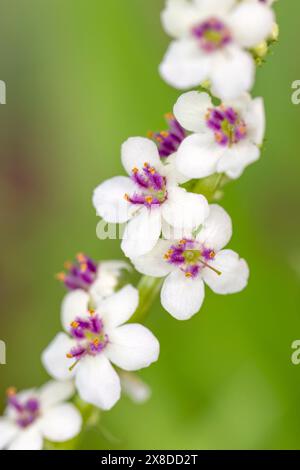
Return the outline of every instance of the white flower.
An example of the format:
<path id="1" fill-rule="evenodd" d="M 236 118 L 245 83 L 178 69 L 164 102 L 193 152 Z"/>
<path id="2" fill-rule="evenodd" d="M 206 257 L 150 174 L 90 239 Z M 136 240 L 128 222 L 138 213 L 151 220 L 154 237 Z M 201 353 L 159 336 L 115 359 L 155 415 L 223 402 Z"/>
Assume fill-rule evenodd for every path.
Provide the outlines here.
<path id="1" fill-rule="evenodd" d="M 90 293 L 92 302 L 96 304 L 104 298 L 113 294 L 119 282 L 121 276 L 124 270 L 129 271 L 131 268 L 125 261 L 103 261 L 98 263 L 88 256 L 80 252 L 76 257 L 76 261 L 73 263 L 69 262 L 65 263 L 66 272 L 62 272 L 57 275 L 57 279 L 63 282 L 66 288 L 71 292 L 67 294 L 66 299 L 77 296 L 73 292 L 79 289 Z"/>
<path id="2" fill-rule="evenodd" d="M 123 223 L 128 222 L 125 229 L 121 246 L 126 256 L 130 257 L 142 255 L 150 251 L 155 245 L 161 234 L 163 223 L 184 229 L 189 229 L 193 224 L 200 225 L 207 216 L 209 210 L 207 201 L 203 196 L 186 192 L 183 188 L 178 187 L 178 175 L 174 170 L 174 165 L 170 164 L 164 165 L 160 160 L 158 150 L 154 142 L 145 138 L 136 137 L 128 139 L 122 146 L 122 162 L 125 169 L 131 177 L 118 176 L 106 181 L 96 188 L 93 197 L 93 203 L 98 215 L 108 222 L 113 223 Z"/>
<path id="3" fill-rule="evenodd" d="M 250 95 L 246 93 L 235 101 L 227 101 L 218 106 L 214 106 L 208 94 L 191 91 L 180 96 L 174 107 L 175 116 L 183 127 L 195 133 L 183 141 L 177 150 L 176 163 L 178 170 L 188 177 L 201 178 L 217 173 L 225 173 L 232 178 L 236 178 L 241 175 L 245 167 L 257 160 L 260 155 L 260 146 L 263 142 L 265 131 L 265 116 L 263 98 L 251 99 Z"/>
<path id="4" fill-rule="evenodd" d="M 84 292 L 78 291 L 77 303 L 72 305 L 65 305 L 62 311 L 62 322 L 65 329 L 69 334 L 59 333 L 43 353 L 42 360 L 44 366 L 50 375 L 59 380 L 63 380 L 75 376 L 75 384 L 81 398 L 85 401 L 103 409 L 109 409 L 119 400 L 121 388 L 119 375 L 112 366 L 111 362 L 121 369 L 132 371 L 147 367 L 159 357 L 159 343 L 152 333 L 142 325 L 136 324 L 124 324 L 134 313 L 138 305 L 138 291 L 129 284 L 119 291 L 98 304 L 97 309 L 88 311 L 89 303 L 89 296 Z"/>
<path id="5" fill-rule="evenodd" d="M 253 85 L 255 72 L 255 65 L 251 53 L 244 49 L 252 48 L 270 36 L 274 22 L 274 14 L 271 8 L 260 2 L 254 2 L 244 1 L 237 4 L 236 0 L 168 0 L 167 5 L 162 14 L 162 22 L 166 32 L 176 39 L 171 43 L 160 67 L 160 72 L 162 76 L 168 83 L 177 88 L 184 89 L 196 86 L 207 80 L 211 81 L 213 94 L 223 99 L 234 99 L 242 93 L 251 89 Z"/>
<path id="6" fill-rule="evenodd" d="M 0 449 L 17 450 L 41 450 L 43 447 L 43 442 L 44 438 L 54 442 L 64 442 L 73 438 L 80 432 L 82 423 L 82 418 L 75 406 L 69 403 L 63 403 L 67 400 L 74 394 L 74 385 L 70 382 L 60 382 L 50 381 L 39 389 L 28 390 L 17 394 L 14 388 L 8 389 L 8 405 L 5 411 L 4 416 L 0 418 Z"/>
<path id="7" fill-rule="evenodd" d="M 161 292 L 161 301 L 164 308 L 174 317 L 180 320 L 186 320 L 199 311 L 204 299 L 204 282 L 217 294 L 227 294 L 239 292 L 247 285 L 249 274 L 247 263 L 231 250 L 223 250 L 232 236 L 232 222 L 227 212 L 218 205 L 211 205 L 210 215 L 196 235 L 178 241 L 160 240 L 152 252 L 146 255 L 132 259 L 133 264 L 138 271 L 144 274 L 156 277 L 166 277 Z"/>

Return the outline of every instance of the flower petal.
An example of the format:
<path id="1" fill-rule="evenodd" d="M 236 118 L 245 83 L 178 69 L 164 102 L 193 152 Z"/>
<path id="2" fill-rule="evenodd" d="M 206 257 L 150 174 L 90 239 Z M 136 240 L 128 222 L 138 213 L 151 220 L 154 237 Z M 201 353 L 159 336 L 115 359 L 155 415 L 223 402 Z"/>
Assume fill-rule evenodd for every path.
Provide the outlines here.
<path id="1" fill-rule="evenodd" d="M 141 169 L 146 162 L 157 169 L 161 166 L 158 150 L 156 144 L 152 140 L 142 137 L 132 137 L 123 143 L 121 151 L 121 156 L 122 164 L 129 175 L 135 167 L 136 168 Z"/>
<path id="2" fill-rule="evenodd" d="M 69 369 L 72 364 L 71 360 L 67 358 L 66 354 L 76 345 L 76 341 L 72 339 L 64 333 L 59 333 L 42 353 L 42 363 L 49 375 L 53 377 L 57 380 L 68 380 L 74 376 L 74 370 L 70 371 Z"/>
<path id="3" fill-rule="evenodd" d="M 185 0 L 167 0 L 166 6 L 161 15 L 162 24 L 167 34 L 174 37 L 180 37 L 186 35 L 190 30 L 199 16 L 196 8 L 190 3 Z"/>
<path id="4" fill-rule="evenodd" d="M 147 208 L 143 208 L 127 225 L 124 232 L 121 247 L 125 255 L 130 258 L 144 254 L 152 250 L 160 236 L 162 223 L 161 220 L 161 209 L 157 208 L 149 210 Z"/>
<path id="5" fill-rule="evenodd" d="M 212 89 L 212 93 L 216 96 L 224 100 L 234 99 L 241 95 L 242 93 L 251 89 L 254 82 L 255 68 L 254 61 L 250 53 L 244 51 L 233 45 L 228 47 L 221 52 L 215 54 L 211 71 Z"/>
<path id="6" fill-rule="evenodd" d="M 151 390 L 149 386 L 144 382 L 134 373 L 120 370 L 119 373 L 121 384 L 122 392 L 126 394 L 134 403 L 141 404 L 146 402 L 150 398 L 151 394 Z"/>
<path id="7" fill-rule="evenodd" d="M 233 33 L 235 40 L 243 47 L 251 48 L 257 45 L 271 35 L 272 30 L 275 20 L 274 12 L 267 6 L 262 4 L 258 2 L 243 2 L 236 7 L 230 16 L 229 21 L 229 26 Z"/>
<path id="8" fill-rule="evenodd" d="M 120 290 L 116 293 L 102 301 L 99 306 L 99 311 L 104 322 L 106 329 L 114 328 L 121 325 L 129 320 L 134 313 L 138 306 L 139 301 L 139 297 L 138 290 L 131 285 L 127 285 Z"/>
<path id="9" fill-rule="evenodd" d="M 203 222 L 207 217 L 209 213 L 209 206 L 205 197 L 201 195 L 190 193 L 183 189 L 174 187 L 168 191 L 168 200 L 164 203 L 162 211 L 163 216 L 167 223 L 176 228 L 182 230 L 182 237 L 188 231 L 190 231 L 196 228 L 203 223 Z"/>
<path id="10" fill-rule="evenodd" d="M 75 406 L 68 403 L 64 403 L 48 410 L 43 416 L 39 425 L 40 428 L 45 438 L 54 442 L 64 442 L 73 438 L 80 432 L 82 424 L 82 418 L 79 412 Z"/>
<path id="11" fill-rule="evenodd" d="M 41 450 L 43 447 L 43 439 L 41 434 L 37 426 L 31 426 L 20 432 L 19 432 L 18 436 L 14 439 L 8 448 L 8 450 Z"/>
<path id="12" fill-rule="evenodd" d="M 180 172 L 192 178 L 203 178 L 211 175 L 216 172 L 217 164 L 225 149 L 216 143 L 212 132 L 208 131 L 207 133 L 199 134 L 195 134 L 188 137 L 181 143 L 176 155 L 176 161 L 178 169 Z"/>
<path id="13" fill-rule="evenodd" d="M 221 158 L 218 163 L 217 167 L 217 171 L 221 173 L 225 172 L 229 177 L 234 178 L 239 177 L 247 166 L 254 162 L 258 160 L 260 156 L 260 151 L 258 147 L 247 140 L 246 141 L 242 141 L 231 148 L 226 150 Z"/>
<path id="14" fill-rule="evenodd" d="M 121 389 L 120 380 L 118 375 L 104 354 L 94 357 L 88 356 L 84 357 L 77 366 L 76 377 L 76 386 L 82 399 L 91 404 L 105 410 L 111 409 L 120 398 Z"/>
<path id="15" fill-rule="evenodd" d="M 159 353 L 159 343 L 155 336 L 145 327 L 139 324 L 128 324 L 117 328 L 109 335 L 109 344 L 104 352 L 110 360 L 116 365 L 122 369 L 129 371 L 135 371 L 147 367 L 158 359 Z"/>
<path id="16" fill-rule="evenodd" d="M 136 270 L 142 274 L 155 277 L 164 277 L 172 271 L 172 266 L 165 261 L 164 256 L 170 247 L 171 243 L 169 240 L 164 240 L 160 239 L 152 251 L 142 256 L 133 258 L 131 260 Z"/>
<path id="17" fill-rule="evenodd" d="M 266 122 L 265 113 L 264 103 L 263 98 L 258 97 L 251 101 L 250 102 L 248 107 L 243 117 L 244 117 L 245 121 L 247 125 L 247 131 L 251 140 L 257 145 L 261 145 L 263 141 L 265 133 Z"/>
<path id="18" fill-rule="evenodd" d="M 208 108 L 212 107 L 212 102 L 210 97 L 207 93 L 194 91 L 189 92 L 185 93 L 179 97 L 174 107 L 173 111 L 176 118 L 179 122 L 181 126 L 190 131 L 196 132 L 200 132 L 207 131 L 207 127 L 205 118 Z"/>
<path id="19" fill-rule="evenodd" d="M 62 324 L 67 333 L 70 329 L 70 324 L 74 321 L 76 317 L 86 315 L 88 308 L 89 300 L 89 296 L 84 290 L 78 289 L 66 294 L 63 300 L 61 310 L 61 318 Z"/>
<path id="20" fill-rule="evenodd" d="M 39 399 L 41 403 L 43 410 L 47 409 L 64 401 L 70 399 L 74 395 L 75 389 L 73 381 L 66 381 L 62 382 L 54 381 L 50 381 L 40 388 L 39 393 Z"/>
<path id="21" fill-rule="evenodd" d="M 194 0 L 195 4 L 202 10 L 210 14 L 225 13 L 229 11 L 235 5 L 236 1 L 237 0 Z"/>
<path id="22" fill-rule="evenodd" d="M 239 258 L 239 255 L 231 250 L 224 250 L 217 253 L 214 261 L 210 262 L 210 265 L 220 271 L 222 275 L 218 275 L 210 269 L 206 268 L 203 271 L 203 279 L 214 292 L 218 294 L 230 294 L 239 292 L 245 288 L 248 282 L 249 274 L 249 269 L 245 260 Z"/>
<path id="23" fill-rule="evenodd" d="M 8 419 L 4 418 L 0 418 L 0 450 L 7 448 L 7 447 L 15 437 L 17 434 L 19 430 L 17 426 L 11 421 Z"/>
<path id="24" fill-rule="evenodd" d="M 175 318 L 179 320 L 186 320 L 190 318 L 199 311 L 203 303 L 205 294 L 204 289 L 204 284 L 201 278 L 199 277 L 195 279 L 185 277 L 184 273 L 179 270 L 171 273 L 164 282 L 161 293 L 161 302 L 166 311 L 170 313 Z"/>
<path id="25" fill-rule="evenodd" d="M 167 83 L 179 89 L 184 89 L 199 85 L 202 82 L 208 78 L 210 69 L 210 58 L 203 54 L 197 44 L 193 39 L 186 38 L 174 41 L 170 45 L 159 68 L 160 74 Z"/>
<path id="26" fill-rule="evenodd" d="M 129 177 L 121 176 L 117 176 L 107 180 L 101 184 L 94 190 L 93 197 L 93 204 L 96 210 L 98 216 L 102 217 L 107 223 L 124 223 L 130 219 L 135 208 L 132 207 L 125 198 L 125 194 L 132 194 L 135 190 L 135 186 Z"/>
<path id="27" fill-rule="evenodd" d="M 228 244 L 232 236 L 232 223 L 231 218 L 227 212 L 220 206 L 216 204 L 212 204 L 210 207 L 210 213 L 207 219 L 205 220 L 199 233 L 197 236 L 197 240 L 204 244 L 207 248 L 212 249 L 218 251 Z"/>

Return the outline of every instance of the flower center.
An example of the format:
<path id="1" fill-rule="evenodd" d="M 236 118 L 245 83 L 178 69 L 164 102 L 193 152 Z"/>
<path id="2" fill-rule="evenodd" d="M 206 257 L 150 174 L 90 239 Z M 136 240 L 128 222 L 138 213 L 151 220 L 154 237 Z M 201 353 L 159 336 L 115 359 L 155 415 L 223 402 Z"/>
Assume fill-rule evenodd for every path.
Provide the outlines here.
<path id="1" fill-rule="evenodd" d="M 77 318 L 71 323 L 70 333 L 77 343 L 67 354 L 68 359 L 75 359 L 75 363 L 70 368 L 71 371 L 83 356 L 87 356 L 85 355 L 95 356 L 101 353 L 107 345 L 109 340 L 107 334 L 105 334 L 102 320 L 93 310 L 89 310 L 90 316 L 85 318 Z"/>
<path id="2" fill-rule="evenodd" d="M 132 195 L 125 194 L 125 199 L 132 204 L 139 205 L 143 205 L 149 208 L 159 206 L 165 202 L 167 198 L 166 178 L 159 174 L 154 167 L 152 167 L 147 163 L 145 163 L 143 168 L 140 172 L 136 167 L 132 171 L 132 179 L 138 188 L 136 192 Z"/>
<path id="3" fill-rule="evenodd" d="M 247 128 L 245 123 L 240 117 L 238 113 L 231 107 L 226 107 L 222 104 L 221 106 L 209 109 L 206 116 L 206 123 L 208 127 L 214 132 L 216 142 L 222 146 L 230 146 L 237 143 L 245 138 L 247 134 Z"/>
<path id="4" fill-rule="evenodd" d="M 178 267 L 183 272 L 187 278 L 195 278 L 198 276 L 202 269 L 206 267 L 213 270 L 216 274 L 221 275 L 220 271 L 209 265 L 209 261 L 215 260 L 215 251 L 207 248 L 195 240 L 183 239 L 178 244 L 172 245 L 165 255 L 164 257 L 167 262 Z"/>
<path id="5" fill-rule="evenodd" d="M 11 409 L 16 413 L 15 423 L 21 428 L 25 428 L 32 424 L 40 415 L 40 404 L 37 398 L 33 397 L 29 398 L 22 402 L 19 399 L 16 394 L 16 389 L 12 388 L 7 389 L 8 405 Z"/>
<path id="6" fill-rule="evenodd" d="M 196 26 L 192 30 L 192 34 L 197 40 L 202 50 L 209 53 L 217 50 L 222 48 L 230 43 L 232 38 L 231 33 L 229 29 L 223 22 L 216 18 L 212 17 Z"/>
<path id="7" fill-rule="evenodd" d="M 165 115 L 169 130 L 166 131 L 156 132 L 155 133 L 151 132 L 148 133 L 148 137 L 153 139 L 157 143 L 159 153 L 161 158 L 165 158 L 176 152 L 179 146 L 186 136 L 186 132 L 175 118 L 171 112 Z"/>
<path id="8" fill-rule="evenodd" d="M 97 264 L 90 258 L 84 254 L 80 253 L 76 256 L 76 263 L 66 262 L 65 264 L 66 272 L 62 272 L 56 275 L 57 279 L 64 283 L 65 286 L 70 290 L 81 289 L 88 290 L 91 285 L 95 280 L 97 275 Z"/>

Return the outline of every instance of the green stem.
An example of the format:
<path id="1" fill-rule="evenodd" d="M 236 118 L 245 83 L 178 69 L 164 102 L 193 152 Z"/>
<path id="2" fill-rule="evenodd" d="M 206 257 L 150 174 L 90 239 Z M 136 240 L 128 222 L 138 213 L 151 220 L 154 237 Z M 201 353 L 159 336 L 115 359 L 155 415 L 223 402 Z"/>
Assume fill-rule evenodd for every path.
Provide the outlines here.
<path id="1" fill-rule="evenodd" d="M 147 314 L 156 297 L 160 290 L 163 281 L 164 280 L 160 278 L 156 278 L 148 276 L 143 276 L 140 280 L 138 285 L 139 295 L 139 305 L 135 313 L 131 319 L 131 322 L 140 323 L 144 321 Z"/>

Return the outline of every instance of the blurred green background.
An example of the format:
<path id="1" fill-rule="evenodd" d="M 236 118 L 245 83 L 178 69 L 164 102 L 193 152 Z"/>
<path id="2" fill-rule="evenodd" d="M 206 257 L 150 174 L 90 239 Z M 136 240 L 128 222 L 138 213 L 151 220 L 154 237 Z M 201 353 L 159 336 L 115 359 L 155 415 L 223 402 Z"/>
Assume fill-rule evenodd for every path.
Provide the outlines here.
<path id="1" fill-rule="evenodd" d="M 2 408 L 6 389 L 10 384 L 22 388 L 41 384 L 48 378 L 40 363 L 40 353 L 60 328 L 59 310 L 64 290 L 54 279 L 54 273 L 60 270 L 64 261 L 81 250 L 98 259 L 117 259 L 122 257 L 118 241 L 98 241 L 95 231 L 97 220 L 91 202 L 92 189 L 104 179 L 122 173 L 119 155 L 120 145 L 128 136 L 145 135 L 147 131 L 164 128 L 163 114 L 171 109 L 179 93 L 162 82 L 156 69 L 169 42 L 160 25 L 159 16 L 164 0 L 1 0 L 0 35 L 0 78 L 7 83 L 7 104 L 0 107 L 1 170 L 0 185 L 1 232 L 1 268 L 0 273 L 1 305 L 0 338 L 7 343 L 7 366 L 0 366 Z M 101 429 L 94 429 L 85 436 L 82 447 L 88 449 L 167 449 L 271 449 L 300 448 L 300 368 L 291 363 L 291 343 L 300 337 L 299 284 L 300 280 L 299 153 L 300 107 L 291 104 L 291 83 L 300 77 L 300 66 L 298 57 L 300 4 L 298 0 L 280 1 L 276 7 L 281 31 L 280 41 L 258 73 L 254 93 L 265 98 L 268 120 L 267 141 L 262 159 L 246 171 L 242 178 L 227 187 L 223 205 L 232 214 L 235 230 L 231 246 L 247 259 L 251 268 L 251 283 L 242 294 L 225 297 L 214 295 L 208 291 L 204 307 L 191 321 L 180 323 L 163 311 L 158 301 L 153 307 L 147 323 L 161 341 L 161 356 L 159 362 L 143 372 L 142 376 L 151 386 L 154 395 L 147 404 L 138 407 L 124 397 L 111 412 L 103 413 Z"/>

